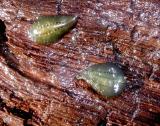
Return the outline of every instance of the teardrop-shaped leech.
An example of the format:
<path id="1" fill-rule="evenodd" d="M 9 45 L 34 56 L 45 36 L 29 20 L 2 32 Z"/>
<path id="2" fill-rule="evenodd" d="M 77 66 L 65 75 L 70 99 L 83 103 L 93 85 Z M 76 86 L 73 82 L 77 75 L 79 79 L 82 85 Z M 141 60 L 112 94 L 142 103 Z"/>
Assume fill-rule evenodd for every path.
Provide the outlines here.
<path id="1" fill-rule="evenodd" d="M 39 44 L 50 44 L 55 42 L 61 38 L 65 33 L 69 32 L 76 23 L 78 17 L 76 16 L 66 16 L 61 15 L 57 16 L 42 16 L 38 18 L 36 22 L 34 22 L 28 31 L 28 35 L 31 40 Z"/>
<path id="2" fill-rule="evenodd" d="M 77 79 L 82 79 L 84 80 L 91 85 L 94 90 L 100 93 L 104 96 L 110 97 L 119 95 L 124 89 L 125 87 L 125 81 L 126 83 L 125 77 L 122 70 L 121 70 L 119 66 L 114 63 L 102 63 L 100 64 L 96 64 L 89 67 L 80 73 L 77 77 Z"/>

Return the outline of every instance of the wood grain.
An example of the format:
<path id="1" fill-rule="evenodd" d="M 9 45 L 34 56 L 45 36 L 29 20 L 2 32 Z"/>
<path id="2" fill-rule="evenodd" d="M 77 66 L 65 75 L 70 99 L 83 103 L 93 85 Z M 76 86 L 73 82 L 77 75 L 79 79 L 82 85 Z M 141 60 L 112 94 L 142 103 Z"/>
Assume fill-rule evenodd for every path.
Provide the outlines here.
<path id="1" fill-rule="evenodd" d="M 108 126 L 113 125 L 160 126 L 160 37 L 160 4 L 159 0 L 142 0 L 133 1 L 125 0 L 121 1 L 99 0 L 56 0 L 58 1 L 50 0 L 25 0 L 21 1 L 15 0 L 0 0 L 0 28 L 0 93 L 0 124 L 14 126 L 14 125 L 53 126 L 96 126 L 104 123 Z M 93 64 L 105 62 L 116 62 L 121 65 L 127 79 L 127 85 L 125 91 L 119 96 L 111 99 L 103 97 L 94 91 L 87 83 L 82 80 L 76 80 L 75 76 L 82 70 Z M 28 39 L 27 31 L 37 17 L 41 15 L 59 15 L 57 14 L 68 15 L 79 15 L 77 26 L 69 33 L 64 36 L 61 40 L 54 44 L 47 46 L 39 45 Z M 10 122 L 4 120 L 10 117 Z"/>

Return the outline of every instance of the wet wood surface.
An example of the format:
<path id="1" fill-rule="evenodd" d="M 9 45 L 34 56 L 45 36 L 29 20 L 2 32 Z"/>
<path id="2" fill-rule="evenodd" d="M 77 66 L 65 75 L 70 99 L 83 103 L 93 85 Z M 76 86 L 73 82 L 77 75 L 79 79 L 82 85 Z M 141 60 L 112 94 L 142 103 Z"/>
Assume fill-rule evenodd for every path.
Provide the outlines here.
<path id="1" fill-rule="evenodd" d="M 123 0 L 112 1 L 108 0 L 47 0 L 21 0 L 0 0 L 0 125 L 19 126 L 33 125 L 34 126 L 82 126 L 113 125 L 160 126 L 160 34 L 160 4 L 159 0 L 140 0 L 135 1 Z M 85 81 L 74 78 L 83 70 L 94 63 L 115 62 L 121 65 L 127 79 L 126 89 L 120 96 L 113 98 L 106 98 L 95 92 Z M 47 46 L 43 45 L 39 45 L 29 39 L 27 32 L 29 28 L 39 15 L 61 15 L 79 15 L 78 23 L 72 31 L 67 34 L 60 40 L 53 44 Z"/>

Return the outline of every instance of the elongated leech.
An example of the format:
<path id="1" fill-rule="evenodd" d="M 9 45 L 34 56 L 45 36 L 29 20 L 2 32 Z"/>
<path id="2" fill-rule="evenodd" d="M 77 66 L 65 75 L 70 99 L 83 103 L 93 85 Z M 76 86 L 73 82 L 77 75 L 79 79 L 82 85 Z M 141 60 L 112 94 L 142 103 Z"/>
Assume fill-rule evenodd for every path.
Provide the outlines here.
<path id="1" fill-rule="evenodd" d="M 31 40 L 39 44 L 50 44 L 55 42 L 60 39 L 63 35 L 70 31 L 76 23 L 77 21 L 77 16 L 67 16 L 59 15 L 57 16 L 43 16 L 39 17 L 37 21 L 32 24 L 32 25 L 28 31 L 28 35 Z"/>

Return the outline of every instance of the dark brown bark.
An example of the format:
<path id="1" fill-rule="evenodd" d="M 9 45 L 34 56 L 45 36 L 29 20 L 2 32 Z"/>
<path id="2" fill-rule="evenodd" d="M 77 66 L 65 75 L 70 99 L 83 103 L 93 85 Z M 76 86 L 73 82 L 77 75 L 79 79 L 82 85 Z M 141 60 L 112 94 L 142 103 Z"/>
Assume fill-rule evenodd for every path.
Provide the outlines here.
<path id="1" fill-rule="evenodd" d="M 16 0 L 1 0 L 0 3 L 0 67 L 0 125 L 18 126 L 25 125 L 42 126 L 96 126 L 106 122 L 106 125 L 132 125 L 141 126 L 153 125 L 157 126 L 160 125 L 160 35 L 160 4 L 159 0 L 143 0 L 139 1 L 129 0 L 116 1 L 104 0 L 93 0 L 89 1 L 85 0 L 51 0 L 24 0 L 20 1 Z M 88 84 L 81 80 L 76 80 L 75 77 L 80 71 L 95 63 L 102 63 L 105 62 L 116 62 L 121 65 L 127 78 L 127 86 L 124 92 L 120 96 L 113 98 L 106 98 L 92 90 Z M 56 43 L 46 46 L 38 45 L 27 38 L 27 32 L 28 29 L 36 18 L 40 15 L 58 15 L 56 14 L 73 15 L 79 15 L 77 26 L 69 33 Z"/>

